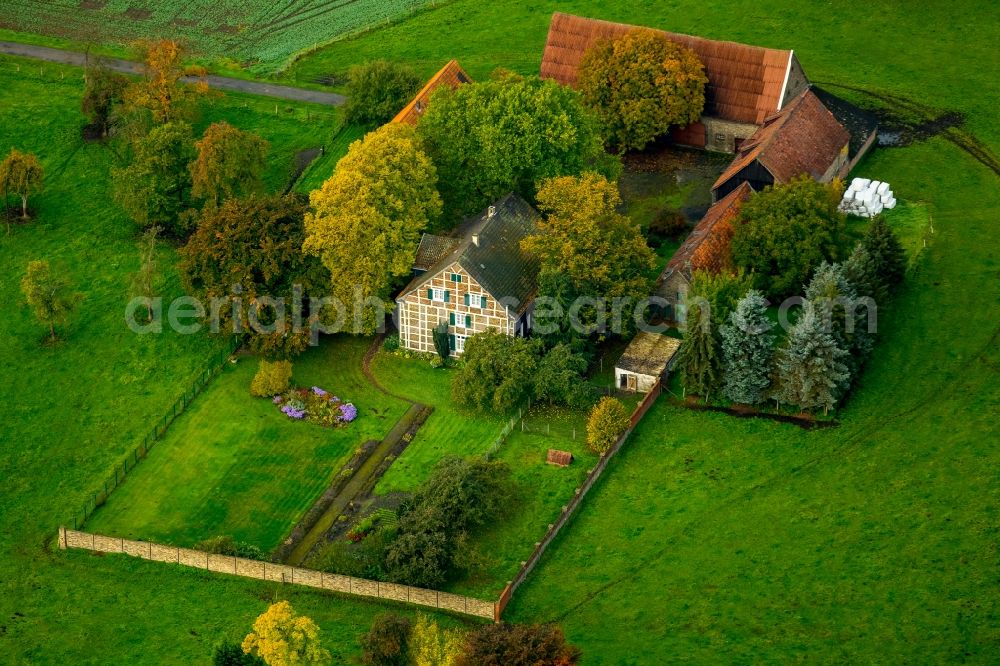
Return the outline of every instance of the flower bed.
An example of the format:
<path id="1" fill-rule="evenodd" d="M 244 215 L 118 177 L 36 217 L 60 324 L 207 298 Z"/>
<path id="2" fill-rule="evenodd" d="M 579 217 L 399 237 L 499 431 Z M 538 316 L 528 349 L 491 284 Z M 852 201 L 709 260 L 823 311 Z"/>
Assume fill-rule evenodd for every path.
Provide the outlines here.
<path id="1" fill-rule="evenodd" d="M 354 421 L 358 415 L 358 410 L 354 404 L 344 401 L 321 388 L 315 386 L 309 389 L 299 388 L 293 388 L 273 398 L 273 403 L 280 408 L 280 411 L 291 419 L 304 420 L 327 427 L 341 427 Z"/>

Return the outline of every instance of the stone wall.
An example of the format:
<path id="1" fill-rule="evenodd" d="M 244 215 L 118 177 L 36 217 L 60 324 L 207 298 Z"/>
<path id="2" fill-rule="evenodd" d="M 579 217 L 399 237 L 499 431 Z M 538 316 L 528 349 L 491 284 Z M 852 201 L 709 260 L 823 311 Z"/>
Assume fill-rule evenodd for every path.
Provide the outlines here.
<path id="1" fill-rule="evenodd" d="M 736 140 L 745 140 L 752 136 L 757 130 L 759 126 L 752 124 L 735 122 L 707 116 L 702 116 L 702 122 L 705 128 L 705 149 L 712 151 L 732 154 L 736 152 Z"/>
<path id="2" fill-rule="evenodd" d="M 454 263 L 424 282 L 397 302 L 399 313 L 400 343 L 403 348 L 421 352 L 435 352 L 432 329 L 442 321 L 449 321 L 449 315 L 454 313 L 456 324 L 449 327 L 449 334 L 467 337 L 491 328 L 514 336 L 515 319 L 513 311 L 509 315 L 503 304 L 483 289 L 458 263 Z M 472 305 L 465 305 L 465 294 L 487 297 L 487 307 L 483 308 Z M 449 302 L 435 301 L 429 297 L 429 289 L 439 289 L 448 292 Z M 461 276 L 461 282 L 454 282 L 451 277 L 452 273 Z M 467 314 L 471 319 L 469 328 L 464 325 Z"/>
<path id="3" fill-rule="evenodd" d="M 248 578 L 299 585 L 357 596 L 375 598 L 413 604 L 493 620 L 497 619 L 495 602 L 403 585 L 361 579 L 296 567 L 205 552 L 60 528 L 59 533 L 59 546 L 63 549 L 72 548 L 104 553 L 122 554 L 153 561 L 165 562 L 208 571 Z"/>

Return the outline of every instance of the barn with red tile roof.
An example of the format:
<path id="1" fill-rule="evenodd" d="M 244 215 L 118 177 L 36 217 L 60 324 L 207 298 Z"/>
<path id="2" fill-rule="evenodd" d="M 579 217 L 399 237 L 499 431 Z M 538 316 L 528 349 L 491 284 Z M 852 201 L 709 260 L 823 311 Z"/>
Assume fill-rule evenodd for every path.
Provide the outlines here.
<path id="1" fill-rule="evenodd" d="M 745 181 L 708 210 L 670 260 L 658 280 L 655 295 L 665 300 L 668 305 L 666 314 L 667 318 L 682 325 L 686 318 L 686 300 L 693 277 L 693 259 L 700 248 L 705 247 L 705 242 L 724 225 L 735 223 L 744 202 L 752 196 L 753 190 Z M 725 262 L 719 257 L 707 257 L 703 262 L 710 271 L 719 272 Z"/>
<path id="2" fill-rule="evenodd" d="M 807 175 L 820 182 L 829 182 L 843 171 L 848 161 L 851 136 L 813 92 L 807 90 L 794 99 L 780 112 L 767 119 L 757 132 L 742 146 L 737 156 L 713 186 L 713 196 L 716 200 L 727 195 L 743 183 L 749 183 L 757 192 L 770 185 L 786 183 L 798 176 Z"/>
<path id="3" fill-rule="evenodd" d="M 456 60 L 451 60 L 430 79 L 410 103 L 399 112 L 392 122 L 408 124 L 415 127 L 428 106 L 432 93 L 441 86 L 446 85 L 453 89 L 463 84 L 471 83 L 472 79 L 468 75 L 460 66 Z"/>
<path id="4" fill-rule="evenodd" d="M 703 62 L 708 80 L 705 109 L 701 122 L 675 131 L 672 138 L 679 143 L 722 152 L 734 152 L 742 141 L 751 136 L 766 119 L 782 109 L 784 104 L 797 96 L 810 85 L 792 50 L 773 49 L 655 30 L 671 40 L 693 50 Z M 559 13 L 555 13 L 552 19 L 541 67 L 541 76 L 569 86 L 575 86 L 580 63 L 587 49 L 598 40 L 615 38 L 641 27 Z"/>

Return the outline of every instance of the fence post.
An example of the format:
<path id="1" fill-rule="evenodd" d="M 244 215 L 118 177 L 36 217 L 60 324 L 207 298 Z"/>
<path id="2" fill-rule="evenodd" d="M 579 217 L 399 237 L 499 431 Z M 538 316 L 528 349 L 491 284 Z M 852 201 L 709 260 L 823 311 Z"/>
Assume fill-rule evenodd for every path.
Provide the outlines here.
<path id="1" fill-rule="evenodd" d="M 66 528 L 63 526 L 59 526 L 59 548 L 63 550 L 67 549 L 67 541 Z"/>

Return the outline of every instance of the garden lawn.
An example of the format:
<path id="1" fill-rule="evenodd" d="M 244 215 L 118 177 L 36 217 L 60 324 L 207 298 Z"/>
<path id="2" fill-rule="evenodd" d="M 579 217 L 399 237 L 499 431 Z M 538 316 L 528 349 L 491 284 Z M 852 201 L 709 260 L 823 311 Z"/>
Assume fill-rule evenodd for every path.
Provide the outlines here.
<path id="1" fill-rule="evenodd" d="M 244 357 L 226 368 L 171 426 L 166 436 L 85 526 L 88 531 L 189 547 L 209 537 L 228 535 L 261 548 L 265 553 L 276 548 L 359 446 L 369 439 L 381 439 L 405 411 L 406 405 L 373 389 L 360 372 L 361 360 L 371 340 L 344 336 L 325 341 L 319 348 L 309 350 L 294 366 L 294 384 L 305 387 L 318 386 L 359 407 L 358 420 L 336 430 L 287 418 L 270 400 L 250 396 L 249 386 L 258 364 L 256 358 Z"/>
<path id="2" fill-rule="evenodd" d="M 493 459 L 505 462 L 511 469 L 516 491 L 509 499 L 504 516 L 470 539 L 472 565 L 462 579 L 448 586 L 449 591 L 485 599 L 498 598 L 507 582 L 512 579 L 534 548 L 534 544 L 544 536 L 550 523 L 554 523 L 598 459 L 586 446 L 586 414 L 564 408 L 539 407 L 526 414 L 524 431 L 519 423 Z M 548 449 L 570 451 L 575 459 L 570 466 L 562 468 L 546 463 Z"/>
<path id="3" fill-rule="evenodd" d="M 458 408 L 451 401 L 451 381 L 454 371 L 450 369 L 432 368 L 428 361 L 417 358 L 408 358 L 380 351 L 372 361 L 372 370 L 377 382 L 400 396 L 434 407 L 433 412 L 406 449 L 392 465 L 376 486 L 375 491 L 379 495 L 397 491 L 412 492 L 428 477 L 434 465 L 446 455 L 477 456 L 486 452 L 500 433 L 504 423 L 501 418 L 472 414 Z"/>
<path id="4" fill-rule="evenodd" d="M 0 396 L 5 408 L 0 424 L 0 651 L 1 663 L 205 663 L 222 637 L 241 638 L 270 601 L 287 596 L 323 628 L 327 646 L 342 660 L 354 659 L 360 652 L 356 639 L 387 606 L 230 578 L 127 558 L 58 551 L 54 536 L 192 383 L 224 343 L 202 335 L 134 335 L 122 323 L 131 278 L 139 263 L 135 227 L 112 201 L 109 179 L 114 157 L 108 147 L 82 143 L 79 131 L 86 122 L 78 110 L 83 80 L 79 69 L 46 66 L 0 57 L 0 153 L 13 146 L 37 153 L 45 170 L 45 192 L 32 199 L 33 221 L 8 232 L 0 227 L 0 296 L 7 307 L 0 321 Z M 273 102 L 224 96 L 202 115 L 201 124 L 223 117 L 244 128 L 259 131 L 272 143 L 267 179 L 272 187 L 283 185 L 293 152 L 315 144 L 317 127 L 273 113 Z M 46 328 L 36 322 L 23 304 L 18 284 L 29 260 L 48 258 L 84 297 L 56 347 L 45 344 Z M 174 249 L 163 245 L 159 256 L 162 275 L 156 286 L 166 300 L 181 295 Z"/>

